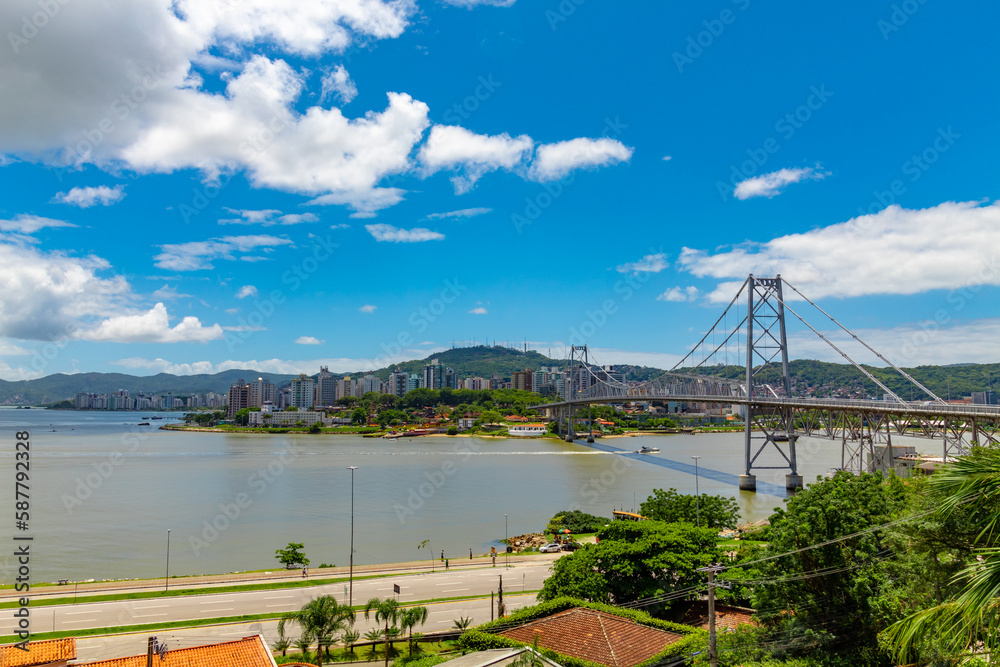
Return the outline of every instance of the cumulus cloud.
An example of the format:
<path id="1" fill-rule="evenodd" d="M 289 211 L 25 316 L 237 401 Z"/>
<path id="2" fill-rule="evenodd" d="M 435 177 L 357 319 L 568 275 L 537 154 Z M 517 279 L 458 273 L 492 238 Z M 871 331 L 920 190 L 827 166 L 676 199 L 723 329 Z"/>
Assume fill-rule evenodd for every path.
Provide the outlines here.
<path id="1" fill-rule="evenodd" d="M 160 300 L 171 300 L 188 297 L 193 295 L 180 293 L 177 288 L 173 288 L 165 284 L 164 286 L 158 289 L 153 292 L 153 297 Z"/>
<path id="2" fill-rule="evenodd" d="M 657 300 L 669 302 L 679 302 L 694 301 L 697 297 L 700 291 L 695 287 L 689 286 L 687 287 L 673 287 L 669 289 L 657 296 Z"/>
<path id="3" fill-rule="evenodd" d="M 403 243 L 420 242 L 436 240 L 441 240 L 445 238 L 443 234 L 424 228 L 416 228 L 408 230 L 397 228 L 387 224 L 372 224 L 364 226 L 367 230 L 377 242 L 388 242 Z"/>
<path id="4" fill-rule="evenodd" d="M 223 331 L 220 325 L 203 326 L 197 317 L 192 316 L 184 317 L 182 321 L 173 328 L 169 327 L 169 315 L 163 303 L 157 303 L 152 309 L 144 313 L 114 316 L 103 321 L 95 328 L 79 332 L 79 336 L 82 340 L 124 343 L 138 342 L 157 343 L 204 342 L 223 338 Z"/>
<path id="5" fill-rule="evenodd" d="M 457 193 L 469 191 L 484 174 L 501 168 L 511 170 L 521 164 L 532 151 L 535 142 L 528 136 L 511 137 L 507 132 L 499 135 L 480 135 L 458 126 L 435 125 L 417 157 L 427 175 L 442 170 L 454 170 L 460 173 L 451 179 Z"/>
<path id="6" fill-rule="evenodd" d="M 619 163 L 629 160 L 633 153 L 633 149 L 616 140 L 605 138 L 599 139 L 578 138 L 550 144 L 544 144 L 538 147 L 535 158 L 530 169 L 529 175 L 533 180 L 544 181 L 556 180 L 564 177 L 574 170 L 582 168 L 594 168 Z"/>
<path id="7" fill-rule="evenodd" d="M 87 208 L 99 204 L 103 206 L 109 206 L 120 201 L 125 197 L 124 186 L 118 185 L 113 188 L 105 186 L 89 187 L 75 187 L 67 192 L 58 192 L 53 201 L 57 203 L 62 203 Z"/>
<path id="8" fill-rule="evenodd" d="M 471 9 L 478 6 L 512 7 L 517 0 L 445 0 L 446 3 L 455 6 Z"/>
<path id="9" fill-rule="evenodd" d="M 246 236 L 229 236 L 201 242 L 189 242 L 177 244 L 166 244 L 159 246 L 162 252 L 154 257 L 156 267 L 177 271 L 190 271 L 215 268 L 211 261 L 219 259 L 232 260 L 238 258 L 247 261 L 252 261 L 258 257 L 239 256 L 242 254 L 259 249 L 267 251 L 275 247 L 292 244 L 292 240 L 266 235 L 250 235 Z"/>
<path id="10" fill-rule="evenodd" d="M 131 369 L 146 369 L 160 373 L 179 375 L 212 374 L 216 372 L 212 363 L 208 361 L 204 361 L 189 363 L 173 363 L 161 358 L 151 360 L 139 357 L 132 357 L 109 362 L 110 364 Z"/>
<path id="11" fill-rule="evenodd" d="M 226 207 L 226 211 L 240 217 L 234 218 L 219 219 L 219 224 L 260 225 L 266 227 L 278 225 L 293 225 L 303 223 L 319 222 L 319 217 L 313 213 L 293 214 L 284 214 L 279 210 L 274 209 L 252 210 L 239 210 Z"/>
<path id="12" fill-rule="evenodd" d="M 696 276 L 723 280 L 709 296 L 712 302 L 729 302 L 747 275 L 772 276 L 779 273 L 811 298 L 860 296 L 875 294 L 915 294 L 937 289 L 956 289 L 968 285 L 1000 285 L 1000 259 L 995 251 L 1000 245 L 1000 203 L 964 202 L 947 202 L 924 209 L 906 209 L 893 205 L 875 214 L 860 216 L 842 223 L 715 253 L 684 247 L 678 260 L 679 267 Z"/>
<path id="13" fill-rule="evenodd" d="M 488 313 L 488 310 L 484 307 L 478 306 L 468 311 L 470 314 L 479 315 L 483 315 Z"/>
<path id="14" fill-rule="evenodd" d="M 23 234 L 32 234 L 43 228 L 55 228 L 76 227 L 78 226 L 68 222 L 34 215 L 24 214 L 20 214 L 9 220 L 0 219 L 0 231 L 7 232 L 13 232 Z"/>
<path id="15" fill-rule="evenodd" d="M 364 305 L 359 308 L 359 311 L 365 313 L 371 313 L 377 310 L 377 306 L 369 304 L 368 305 Z"/>
<path id="16" fill-rule="evenodd" d="M 343 65 L 339 65 L 322 77 L 320 101 L 325 101 L 330 95 L 335 95 L 342 104 L 348 104 L 355 98 L 358 92 L 356 85 Z"/>
<path id="17" fill-rule="evenodd" d="M 324 341 L 319 339 L 312 336 L 301 336 L 295 340 L 295 344 L 306 345 L 320 345 L 324 343 Z"/>
<path id="18" fill-rule="evenodd" d="M 245 285 L 240 288 L 236 294 L 236 299 L 242 299 L 248 297 L 258 297 L 258 291 L 256 287 L 252 285 Z"/>
<path id="19" fill-rule="evenodd" d="M 804 168 L 783 169 L 747 179 L 737 184 L 734 193 L 737 199 L 744 200 L 754 197 L 773 197 L 781 193 L 786 185 L 798 182 L 806 179 L 821 180 L 829 174 L 814 169 L 810 167 Z"/>
<path id="20" fill-rule="evenodd" d="M 476 208 L 470 208 L 447 212 L 441 213 L 436 213 L 428 214 L 425 219 L 431 220 L 434 219 L 461 218 L 474 217 L 492 212 L 493 209 L 489 208 L 478 207 Z"/>
<path id="21" fill-rule="evenodd" d="M 658 273 L 668 267 L 667 256 L 664 252 L 646 255 L 636 262 L 626 263 L 615 267 L 617 271 L 623 273 Z"/>

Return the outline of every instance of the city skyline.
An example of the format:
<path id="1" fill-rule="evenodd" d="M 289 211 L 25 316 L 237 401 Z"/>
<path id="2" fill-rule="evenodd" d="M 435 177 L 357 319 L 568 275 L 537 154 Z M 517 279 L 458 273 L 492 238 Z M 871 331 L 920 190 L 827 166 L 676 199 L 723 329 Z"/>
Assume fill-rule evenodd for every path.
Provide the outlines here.
<path id="1" fill-rule="evenodd" d="M 655 4 L 613 8 L 575 2 L 531 4 L 512 0 L 376 1 L 350 13 L 335 2 L 316 0 L 303 12 L 251 1 L 237 6 L 151 0 L 105 7 L 17 0 L 9 4 L 0 59 L 0 379 L 31 379 L 62 372 L 211 373 L 234 368 L 277 373 L 354 372 L 432 356 L 457 340 L 509 340 L 555 357 L 570 344 L 588 344 L 598 363 L 672 367 L 711 325 L 747 274 L 784 277 L 900 366 L 999 361 L 1000 212 L 996 181 L 996 90 L 988 84 L 998 64 L 990 30 L 1000 10 L 993 6 L 847 2 L 833 7 L 767 6 L 745 0 L 682 8 Z M 789 334 L 792 357 L 843 361 L 795 321 Z"/>

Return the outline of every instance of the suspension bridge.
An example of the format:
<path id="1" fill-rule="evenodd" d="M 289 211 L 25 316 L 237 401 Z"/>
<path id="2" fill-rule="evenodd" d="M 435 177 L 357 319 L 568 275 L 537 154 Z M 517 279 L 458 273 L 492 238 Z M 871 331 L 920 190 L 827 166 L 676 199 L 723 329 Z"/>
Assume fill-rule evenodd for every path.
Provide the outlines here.
<path id="1" fill-rule="evenodd" d="M 760 278 L 750 275 L 717 321 L 684 358 L 662 376 L 647 382 L 622 382 L 592 362 L 587 346 L 573 346 L 570 351 L 570 374 L 563 401 L 532 406 L 557 420 L 568 441 L 576 438 L 572 417 L 584 406 L 603 403 L 662 402 L 729 405 L 744 418 L 744 464 L 738 487 L 751 491 L 757 490 L 756 470 L 786 470 L 786 489 L 803 487 L 796 460 L 796 440 L 801 437 L 840 440 L 842 469 L 858 473 L 875 471 L 878 460 L 894 466 L 893 437 L 908 436 L 940 441 L 943 462 L 964 454 L 973 446 L 1000 442 L 1000 406 L 948 403 L 881 354 L 781 277 Z M 804 326 L 842 356 L 883 392 L 883 400 L 853 399 L 794 395 L 790 372 L 786 313 L 790 313 Z M 904 400 L 790 306 L 784 288 L 790 288 L 800 302 L 812 307 L 926 397 L 920 401 Z M 729 366 L 733 346 L 743 369 L 739 378 L 715 376 L 712 371 Z M 763 465 L 762 454 L 775 451 L 780 465 Z M 778 378 L 764 383 L 764 376 Z"/>

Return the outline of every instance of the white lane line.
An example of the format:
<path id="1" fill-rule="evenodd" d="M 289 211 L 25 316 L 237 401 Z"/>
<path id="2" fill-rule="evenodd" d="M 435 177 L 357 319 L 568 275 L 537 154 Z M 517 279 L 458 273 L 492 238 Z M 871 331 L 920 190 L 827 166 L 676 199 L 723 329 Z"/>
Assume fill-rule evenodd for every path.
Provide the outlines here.
<path id="1" fill-rule="evenodd" d="M 377 588 L 376 591 L 386 591 L 393 590 L 393 588 L 392 587 L 388 587 L 386 588 Z"/>
<path id="2" fill-rule="evenodd" d="M 89 611 L 69 612 L 65 612 L 61 615 L 72 615 L 89 614 L 94 612 L 90 609 Z"/>
<path id="3" fill-rule="evenodd" d="M 220 609 L 203 609 L 202 612 L 207 613 L 223 612 L 228 611 L 232 611 L 235 609 L 233 608 L 222 608 Z"/>
<path id="4" fill-rule="evenodd" d="M 213 600 L 198 602 L 202 605 L 209 604 L 214 604 L 227 603 L 234 602 L 234 599 L 230 599 L 222 600 L 213 599 Z"/>
<path id="5" fill-rule="evenodd" d="M 467 588 L 461 588 L 457 589 L 446 589 L 441 592 L 445 593 L 454 592 L 468 591 L 471 589 Z"/>
<path id="6" fill-rule="evenodd" d="M 272 604 L 266 605 L 267 608 L 280 607 L 290 606 L 294 606 L 294 603 L 281 603 L 277 604 Z"/>
<path id="7" fill-rule="evenodd" d="M 287 595 L 285 596 L 266 596 L 262 599 L 268 600 L 275 599 L 290 599 L 296 596 Z"/>
<path id="8" fill-rule="evenodd" d="M 62 623 L 63 625 L 68 624 L 74 624 L 89 623 L 94 622 L 97 620 L 95 619 L 80 619 L 82 620 L 70 621 L 63 621 Z"/>
<path id="9" fill-rule="evenodd" d="M 171 606 L 166 604 L 161 605 L 155 605 L 137 606 L 133 608 L 136 610 L 140 610 L 156 608 L 165 608 Z"/>
<path id="10" fill-rule="evenodd" d="M 152 617 L 167 616 L 169 613 L 158 613 L 156 614 L 136 614 L 131 617 L 135 619 L 140 618 L 147 618 Z"/>

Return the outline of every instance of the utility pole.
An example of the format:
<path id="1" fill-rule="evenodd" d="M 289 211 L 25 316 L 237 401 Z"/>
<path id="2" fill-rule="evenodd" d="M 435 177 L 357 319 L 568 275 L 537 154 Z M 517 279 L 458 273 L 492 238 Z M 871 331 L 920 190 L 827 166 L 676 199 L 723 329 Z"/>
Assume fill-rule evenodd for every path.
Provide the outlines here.
<path id="1" fill-rule="evenodd" d="M 155 641 L 155 637 L 151 636 L 148 638 L 147 651 L 147 656 L 146 667 L 152 667 L 153 663 L 154 645 Z"/>
<path id="2" fill-rule="evenodd" d="M 708 573 L 708 604 L 709 626 L 709 653 L 710 667 L 718 667 L 718 659 L 716 641 L 715 592 L 716 585 L 721 585 L 726 588 L 729 588 L 729 584 L 715 584 L 715 574 L 723 569 L 719 566 L 708 566 L 710 567 L 700 568 L 696 571 Z"/>

